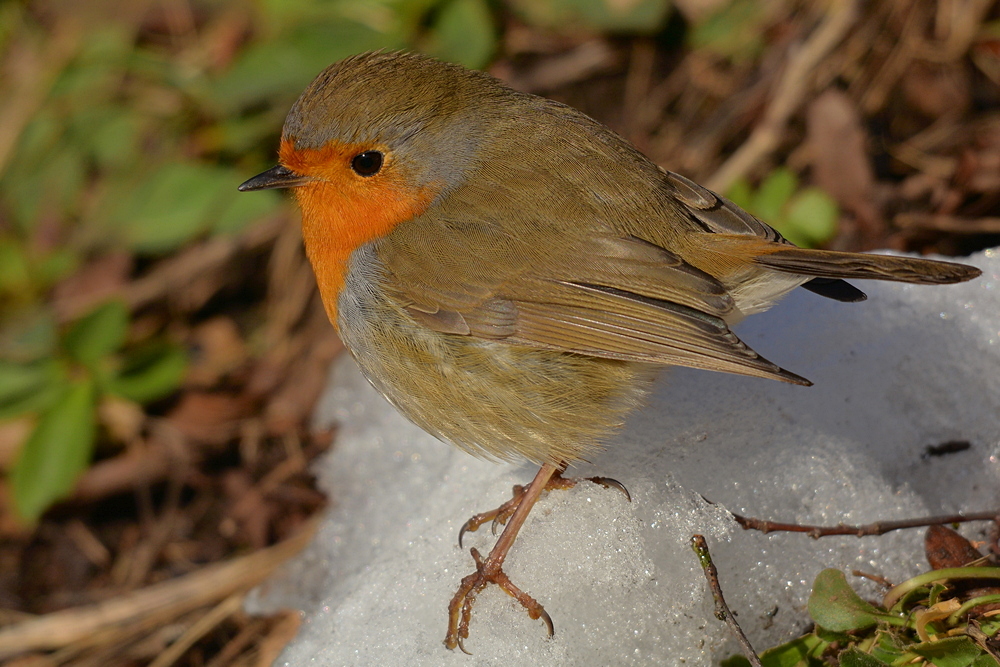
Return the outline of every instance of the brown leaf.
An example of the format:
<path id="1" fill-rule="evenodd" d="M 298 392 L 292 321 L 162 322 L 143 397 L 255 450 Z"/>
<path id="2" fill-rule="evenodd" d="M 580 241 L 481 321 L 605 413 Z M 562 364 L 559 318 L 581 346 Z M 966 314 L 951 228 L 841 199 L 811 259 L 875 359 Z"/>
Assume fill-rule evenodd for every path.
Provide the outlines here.
<path id="1" fill-rule="evenodd" d="M 814 100 L 809 106 L 807 113 L 807 140 L 812 159 L 813 179 L 817 185 L 832 196 L 846 209 L 857 217 L 866 239 L 881 237 L 884 226 L 881 215 L 873 203 L 875 177 L 867 152 L 867 135 L 862 123 L 861 115 L 852 99 L 837 89 L 829 89 Z"/>
<path id="2" fill-rule="evenodd" d="M 29 417 L 21 417 L 0 423 L 0 471 L 5 471 L 10 469 L 19 454 L 22 444 L 27 438 L 34 426 L 34 420 Z"/>
<path id="3" fill-rule="evenodd" d="M 908 107 L 919 112 L 932 119 L 944 116 L 961 116 L 971 104 L 970 82 L 965 67 L 954 64 L 938 65 L 916 60 L 907 69 L 902 80 L 902 91 Z"/>
<path id="4" fill-rule="evenodd" d="M 72 319 L 87 311 L 100 302 L 119 294 L 129 277 L 133 267 L 133 256 L 123 250 L 103 255 L 86 264 L 73 274 L 56 285 L 53 294 L 53 306 L 57 314 L 57 318 L 63 321 Z"/>
<path id="5" fill-rule="evenodd" d="M 719 11 L 724 6 L 729 3 L 725 0 L 674 0 L 673 5 L 682 16 L 691 24 L 697 24 L 703 21 Z"/>
<path id="6" fill-rule="evenodd" d="M 981 553 L 973 547 L 967 539 L 952 529 L 937 524 L 928 528 L 925 538 L 925 552 L 929 563 L 934 570 L 940 569 L 962 567 L 982 557 Z"/>
<path id="7" fill-rule="evenodd" d="M 209 320 L 196 327 L 191 333 L 190 344 L 192 351 L 191 362 L 186 379 L 187 385 L 206 388 L 213 386 L 223 377 L 242 366 L 248 359 L 247 349 L 238 327 L 231 318 L 219 316 Z"/>
<path id="8" fill-rule="evenodd" d="M 191 439 L 205 444 L 216 445 L 224 444 L 238 434 L 240 421 L 252 413 L 252 404 L 245 398 L 222 393 L 214 393 L 194 391 L 189 391 L 184 393 L 177 406 L 170 411 L 167 418 L 182 434 Z"/>
<path id="9" fill-rule="evenodd" d="M 98 412 L 100 420 L 114 439 L 121 442 L 127 443 L 138 437 L 145 422 L 145 413 L 140 405 L 131 401 L 109 395 L 102 398 L 98 407 Z"/>
<path id="10" fill-rule="evenodd" d="M 316 336 L 308 354 L 289 367 L 285 381 L 268 402 L 264 412 L 265 431 L 270 435 L 279 435 L 295 430 L 312 411 L 327 383 L 330 363 L 343 348 L 339 338 L 327 331 L 323 331 Z"/>

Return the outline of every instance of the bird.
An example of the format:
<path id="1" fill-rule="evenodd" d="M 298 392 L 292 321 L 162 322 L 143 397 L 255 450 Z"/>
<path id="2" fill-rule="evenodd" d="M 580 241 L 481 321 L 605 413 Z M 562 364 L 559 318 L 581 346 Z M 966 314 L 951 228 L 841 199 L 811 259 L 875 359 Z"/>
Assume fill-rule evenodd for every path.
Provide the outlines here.
<path id="1" fill-rule="evenodd" d="M 534 503 L 545 489 L 568 485 L 560 475 L 568 465 L 594 454 L 642 403 L 661 367 L 683 366 L 807 385 L 810 381 L 765 359 L 737 337 L 730 328 L 798 287 L 841 302 L 863 301 L 866 295 L 844 279 L 869 279 L 945 285 L 978 277 L 976 267 L 931 259 L 799 248 L 776 230 L 723 197 L 652 162 L 621 136 L 578 110 L 552 100 L 513 90 L 488 74 L 410 52 L 376 51 L 348 57 L 321 72 L 291 107 L 283 127 L 276 166 L 244 182 L 240 191 L 290 188 L 300 208 L 303 240 L 328 317 L 367 380 L 403 415 L 429 433 L 476 456 L 498 460 L 529 460 L 541 466 L 531 483 L 498 509 L 476 516 L 463 530 L 495 517 L 507 525 L 485 560 L 472 548 L 476 570 L 462 580 L 448 607 L 447 648 L 465 650 L 475 595 L 492 582 L 519 600 L 532 618 L 543 618 L 552 636 L 553 624 L 541 604 L 509 580 L 501 567 Z"/>

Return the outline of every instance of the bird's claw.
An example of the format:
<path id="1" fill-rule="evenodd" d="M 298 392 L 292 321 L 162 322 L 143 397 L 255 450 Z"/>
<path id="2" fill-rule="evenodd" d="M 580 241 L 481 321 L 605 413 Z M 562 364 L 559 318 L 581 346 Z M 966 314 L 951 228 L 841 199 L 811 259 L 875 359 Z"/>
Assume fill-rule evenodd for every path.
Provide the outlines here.
<path id="1" fill-rule="evenodd" d="M 468 638 L 472 609 L 476 596 L 490 583 L 496 584 L 506 593 L 517 600 L 525 609 L 532 620 L 542 619 L 545 624 L 550 638 L 554 636 L 554 625 L 550 616 L 541 604 L 514 584 L 498 564 L 488 558 L 485 562 L 476 548 L 471 548 L 470 552 L 476 564 L 476 572 L 463 578 L 458 590 L 449 605 L 449 627 L 444 643 L 448 649 L 458 648 L 467 654 L 472 655 L 464 646 L 464 640 Z"/>
<path id="2" fill-rule="evenodd" d="M 631 496 L 627 488 L 619 481 L 615 479 L 606 477 L 588 477 L 587 480 L 609 489 L 613 488 L 623 493 L 627 500 L 631 503 Z"/>
<path id="3" fill-rule="evenodd" d="M 512 498 L 493 510 L 477 514 L 471 517 L 464 523 L 459 532 L 458 541 L 459 546 L 463 548 L 463 537 L 468 532 L 476 532 L 485 522 L 491 522 L 491 530 L 493 535 L 497 535 L 499 525 L 505 525 L 516 509 L 526 489 L 521 485 L 515 485 L 512 490 Z M 609 489 L 615 489 L 623 493 L 627 500 L 631 503 L 631 497 L 627 488 L 618 480 L 612 478 L 596 476 L 584 479 Z M 575 478 L 567 478 L 555 473 L 546 485 L 545 491 L 573 488 L 579 480 Z"/>
<path id="4" fill-rule="evenodd" d="M 520 485 L 515 485 L 512 490 L 512 498 L 495 509 L 474 515 L 467 520 L 460 529 L 458 540 L 460 549 L 463 545 L 463 537 L 466 532 L 475 532 L 486 522 L 492 521 L 492 533 L 496 535 L 498 525 L 504 525 L 516 509 L 524 493 L 524 487 Z"/>

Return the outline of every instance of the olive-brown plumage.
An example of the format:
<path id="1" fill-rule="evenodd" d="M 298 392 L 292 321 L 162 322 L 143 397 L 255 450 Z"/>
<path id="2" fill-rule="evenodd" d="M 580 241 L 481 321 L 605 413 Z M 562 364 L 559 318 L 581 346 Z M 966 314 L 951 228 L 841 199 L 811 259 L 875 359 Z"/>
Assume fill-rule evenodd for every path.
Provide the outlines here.
<path id="1" fill-rule="evenodd" d="M 650 162 L 622 138 L 578 111 L 549 100 L 511 90 L 488 75 L 408 53 L 368 53 L 339 62 L 320 74 L 294 105 L 284 126 L 279 167 L 247 182 L 242 188 L 293 187 L 303 213 L 303 237 L 330 317 L 364 374 L 400 411 L 427 431 L 474 454 L 498 459 L 524 458 L 557 467 L 588 456 L 641 401 L 658 366 L 677 365 L 810 384 L 758 355 L 728 329 L 743 317 L 764 310 L 797 285 L 846 302 L 865 298 L 842 278 L 864 278 L 935 284 L 959 282 L 979 275 L 973 267 L 920 259 L 800 249 L 785 241 L 775 230 L 723 198 Z"/>

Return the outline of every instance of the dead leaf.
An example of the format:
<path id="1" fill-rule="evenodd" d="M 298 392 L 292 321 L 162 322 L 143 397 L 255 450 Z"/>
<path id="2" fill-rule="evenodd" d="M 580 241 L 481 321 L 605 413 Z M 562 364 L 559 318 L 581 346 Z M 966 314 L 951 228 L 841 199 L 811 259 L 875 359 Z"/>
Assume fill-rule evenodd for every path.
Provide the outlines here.
<path id="1" fill-rule="evenodd" d="M 0 423 L 0 471 L 5 471 L 10 469 L 19 453 L 22 444 L 27 438 L 34 426 L 34 420 L 30 417 L 21 417 Z"/>
<path id="2" fill-rule="evenodd" d="M 58 320 L 67 321 L 79 316 L 97 304 L 119 294 L 128 280 L 133 268 L 133 256 L 125 251 L 116 251 L 99 256 L 56 285 L 53 294 L 53 304 Z"/>
<path id="3" fill-rule="evenodd" d="M 169 412 L 166 418 L 186 437 L 205 444 L 221 445 L 226 443 L 238 434 L 240 421 L 252 413 L 251 402 L 244 398 L 223 393 L 214 393 L 195 391 L 188 391 L 183 394 L 178 405 Z"/>
<path id="4" fill-rule="evenodd" d="M 249 359 L 245 343 L 236 324 L 231 318 L 221 316 L 210 319 L 194 328 L 190 337 L 191 361 L 186 378 L 188 386 L 207 388 L 216 385 L 220 379 L 242 366 Z"/>
<path id="5" fill-rule="evenodd" d="M 938 65 L 916 60 L 908 67 L 901 81 L 903 94 L 908 108 L 920 112 L 929 118 L 936 119 L 942 116 L 961 116 L 971 104 L 970 82 L 965 67 L 950 63 L 946 65 Z"/>
<path id="6" fill-rule="evenodd" d="M 868 138 L 859 112 L 853 100 L 844 93 L 835 89 L 829 89 L 814 100 L 807 109 L 807 140 L 812 161 L 812 174 L 814 182 L 837 200 L 840 205 L 857 217 L 864 239 L 880 238 L 885 224 L 873 201 L 875 177 L 867 152 Z"/>
<path id="7" fill-rule="evenodd" d="M 962 567 L 981 558 L 982 554 L 964 537 L 955 531 L 944 526 L 935 525 L 928 528 L 925 538 L 925 553 L 929 563 L 934 570 L 941 569 Z"/>
<path id="8" fill-rule="evenodd" d="M 146 416 L 141 406 L 135 402 L 109 395 L 105 395 L 98 405 L 98 412 L 101 422 L 115 440 L 125 443 L 130 442 L 140 435 Z"/>

